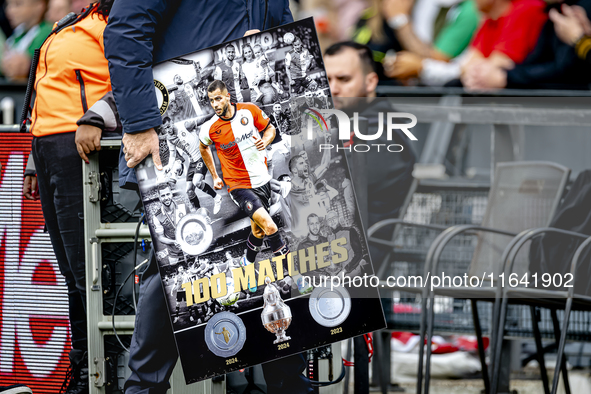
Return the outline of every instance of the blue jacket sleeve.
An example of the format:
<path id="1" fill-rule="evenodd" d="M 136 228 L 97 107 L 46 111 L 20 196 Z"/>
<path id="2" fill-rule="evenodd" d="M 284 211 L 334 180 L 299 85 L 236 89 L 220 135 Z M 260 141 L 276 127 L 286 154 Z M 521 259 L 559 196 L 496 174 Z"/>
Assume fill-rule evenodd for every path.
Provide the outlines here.
<path id="1" fill-rule="evenodd" d="M 289 0 L 284 0 L 284 10 L 282 18 L 280 25 L 286 24 L 289 23 L 294 22 L 294 20 L 289 7 Z"/>
<path id="2" fill-rule="evenodd" d="M 126 0 L 115 2 L 109 16 L 109 22 L 104 33 L 105 55 L 108 61 L 114 97 L 125 133 L 134 133 L 161 125 L 161 117 L 158 109 L 152 74 L 153 50 L 153 43 L 156 32 L 156 27 L 161 20 L 167 8 L 175 0 Z"/>
<path id="3" fill-rule="evenodd" d="M 251 29 L 256 29 L 263 30 L 293 22 L 294 20 L 289 7 L 289 0 L 266 0 L 268 8 L 266 16 L 264 12 L 265 6 L 265 1 L 261 1 L 257 2 L 258 6 L 257 19 L 248 27 Z M 255 10 L 253 8 L 253 14 L 255 14 Z M 254 4 L 254 2 L 250 4 Z"/>

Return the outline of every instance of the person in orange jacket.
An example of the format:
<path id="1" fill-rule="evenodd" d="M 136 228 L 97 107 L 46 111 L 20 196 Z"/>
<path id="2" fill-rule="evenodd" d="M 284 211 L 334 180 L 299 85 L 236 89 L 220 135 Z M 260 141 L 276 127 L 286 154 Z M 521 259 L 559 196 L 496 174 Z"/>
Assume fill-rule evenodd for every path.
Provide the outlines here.
<path id="1" fill-rule="evenodd" d="M 40 57 L 36 70 L 34 87 L 36 98 L 32 111 L 30 131 L 33 135 L 32 152 L 37 174 L 37 185 L 43 213 L 58 264 L 67 286 L 72 340 L 72 349 L 70 353 L 71 373 L 65 382 L 67 394 L 77 394 L 88 393 L 89 378 L 88 373 L 85 271 L 83 217 L 83 184 L 81 155 L 87 160 L 85 155 L 100 148 L 101 129 L 90 125 L 77 126 L 77 122 L 92 105 L 111 90 L 111 86 L 107 61 L 104 55 L 103 34 L 113 0 L 101 0 L 90 5 L 77 16 L 72 13 L 58 22 L 40 49 Z M 27 198 L 35 198 L 35 193 L 29 193 Z"/>

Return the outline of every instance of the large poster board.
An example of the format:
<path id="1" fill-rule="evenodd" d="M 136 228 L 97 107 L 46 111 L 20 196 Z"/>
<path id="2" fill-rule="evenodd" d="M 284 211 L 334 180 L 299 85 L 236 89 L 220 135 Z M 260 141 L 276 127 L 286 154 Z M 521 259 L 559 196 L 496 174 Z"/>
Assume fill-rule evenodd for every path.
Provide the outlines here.
<path id="1" fill-rule="evenodd" d="M 350 281 L 373 273 L 344 152 L 318 148 L 323 144 L 337 141 L 337 131 L 315 110 L 331 108 L 329 87 L 312 19 L 306 19 L 171 60 L 154 67 L 154 78 L 164 124 L 157 130 L 164 171 L 157 171 L 149 159 L 137 169 L 139 185 L 150 229 L 185 378 L 189 383 L 286 356 L 385 327 L 378 289 L 352 285 Z M 220 120 L 208 95 L 208 86 L 215 80 L 223 80 L 230 94 L 235 113 L 230 121 Z M 247 245 L 253 221 L 260 224 L 259 201 L 273 224 L 258 227 L 277 230 L 282 248 L 273 248 L 279 241 L 268 233 L 261 247 Z M 214 180 L 203 159 L 200 145 L 209 146 L 216 171 L 224 180 L 223 189 L 214 189 Z M 261 152 L 255 142 L 273 128 L 277 131 L 273 143 Z M 247 172 L 252 187 L 236 182 L 240 171 Z M 257 251 L 254 263 L 247 260 L 249 248 Z"/>

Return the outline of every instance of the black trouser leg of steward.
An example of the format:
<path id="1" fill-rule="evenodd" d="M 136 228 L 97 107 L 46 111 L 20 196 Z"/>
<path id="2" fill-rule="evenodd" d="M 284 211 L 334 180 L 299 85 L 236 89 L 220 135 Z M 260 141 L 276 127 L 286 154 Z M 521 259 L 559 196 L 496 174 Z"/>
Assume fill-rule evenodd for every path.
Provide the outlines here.
<path id="1" fill-rule="evenodd" d="M 72 333 L 72 347 L 78 350 L 87 351 L 87 326 L 85 308 L 86 297 L 85 284 L 85 242 L 84 238 L 82 164 L 74 143 L 75 133 L 69 132 L 42 137 L 34 138 L 32 146 L 33 157 L 37 168 L 37 177 L 43 214 L 61 274 L 65 277 L 68 292 L 69 316 Z"/>
<path id="2" fill-rule="evenodd" d="M 303 353 L 295 355 L 262 364 L 264 374 L 267 385 L 267 394 L 305 394 L 313 392 L 309 379 L 301 373 L 306 369 L 306 360 Z"/>
<path id="3" fill-rule="evenodd" d="M 129 366 L 132 374 L 125 384 L 125 394 L 164 394 L 169 388 L 169 380 L 178 358 L 178 355 L 168 312 L 164 293 L 154 254 L 152 254 L 150 265 L 143 274 L 140 286 L 140 294 L 136 312 L 135 326 L 130 348 L 130 355 Z"/>

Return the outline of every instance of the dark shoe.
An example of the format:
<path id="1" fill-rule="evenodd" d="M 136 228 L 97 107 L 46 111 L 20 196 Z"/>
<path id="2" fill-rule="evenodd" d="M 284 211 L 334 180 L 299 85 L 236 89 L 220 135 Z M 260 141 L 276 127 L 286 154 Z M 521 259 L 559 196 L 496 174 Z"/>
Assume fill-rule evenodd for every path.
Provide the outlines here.
<path id="1" fill-rule="evenodd" d="M 89 385 L 88 362 L 87 353 L 73 348 L 69 355 L 70 361 L 70 365 L 67 372 L 65 381 L 59 393 L 72 394 L 89 394 Z"/>
<path id="2" fill-rule="evenodd" d="M 6 386 L 0 386 L 0 393 L 3 394 L 32 394 L 32 390 L 28 387 L 22 384 L 14 384 L 16 385 Z"/>

